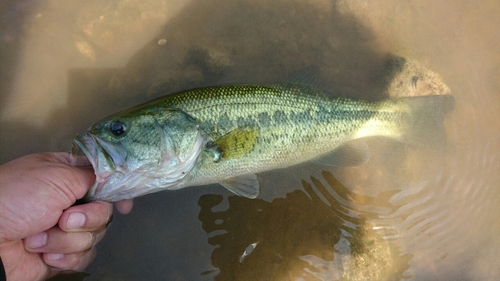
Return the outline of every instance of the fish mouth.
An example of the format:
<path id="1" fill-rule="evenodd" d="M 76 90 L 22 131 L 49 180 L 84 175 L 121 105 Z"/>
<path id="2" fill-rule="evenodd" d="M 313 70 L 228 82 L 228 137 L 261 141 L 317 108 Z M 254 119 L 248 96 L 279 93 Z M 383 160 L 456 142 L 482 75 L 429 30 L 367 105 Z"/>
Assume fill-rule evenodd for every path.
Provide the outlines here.
<path id="1" fill-rule="evenodd" d="M 82 151 L 89 160 L 94 170 L 96 176 L 96 180 L 94 184 L 87 193 L 83 199 L 88 201 L 95 200 L 97 196 L 112 174 L 120 171 L 125 161 L 125 155 L 115 146 L 106 142 L 87 132 L 85 132 L 78 135 L 73 139 L 73 143 Z"/>

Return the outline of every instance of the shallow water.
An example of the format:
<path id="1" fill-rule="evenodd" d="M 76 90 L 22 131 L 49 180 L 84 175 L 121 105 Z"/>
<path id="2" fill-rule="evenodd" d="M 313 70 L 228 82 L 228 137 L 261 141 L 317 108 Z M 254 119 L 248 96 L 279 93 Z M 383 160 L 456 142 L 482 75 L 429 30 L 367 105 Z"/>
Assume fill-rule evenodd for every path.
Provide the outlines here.
<path id="1" fill-rule="evenodd" d="M 136 199 L 133 212 L 126 216 L 117 215 L 104 240 L 99 243 L 97 259 L 86 271 L 91 275 L 84 280 L 371 280 L 497 280 L 500 276 L 496 261 L 500 253 L 499 167 L 500 129 L 498 120 L 500 81 L 500 56 L 497 50 L 500 40 L 500 5 L 495 1 L 472 2 L 468 1 L 331 1 L 314 0 L 294 1 L 154 1 L 114 1 L 67 2 L 5 1 L 0 7 L 0 163 L 31 152 L 70 149 L 72 136 L 106 115 L 161 95 L 188 88 L 217 84 L 278 82 L 310 65 L 319 66 L 327 88 L 340 95 L 373 99 L 386 95 L 389 53 L 413 59 L 440 75 L 456 100 L 455 110 L 446 118 L 447 147 L 445 152 L 402 144 L 380 138 L 367 140 L 372 154 L 367 164 L 354 168 L 331 169 L 311 164 L 261 174 L 262 195 L 254 200 L 237 197 L 216 185 L 153 194 Z"/>

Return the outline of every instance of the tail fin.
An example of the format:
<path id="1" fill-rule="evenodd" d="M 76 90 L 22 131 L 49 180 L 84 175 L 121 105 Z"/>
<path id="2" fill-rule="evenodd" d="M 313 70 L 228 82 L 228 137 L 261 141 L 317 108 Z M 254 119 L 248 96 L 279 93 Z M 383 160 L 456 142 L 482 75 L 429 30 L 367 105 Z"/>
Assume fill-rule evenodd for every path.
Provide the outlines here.
<path id="1" fill-rule="evenodd" d="M 404 124 L 402 130 L 403 137 L 402 141 L 414 145 L 437 149 L 444 149 L 446 142 L 446 138 L 443 123 L 445 115 L 454 108 L 454 98 L 450 95 L 436 95 L 432 96 L 426 96 L 402 98 L 405 103 L 410 106 L 410 115 Z"/>

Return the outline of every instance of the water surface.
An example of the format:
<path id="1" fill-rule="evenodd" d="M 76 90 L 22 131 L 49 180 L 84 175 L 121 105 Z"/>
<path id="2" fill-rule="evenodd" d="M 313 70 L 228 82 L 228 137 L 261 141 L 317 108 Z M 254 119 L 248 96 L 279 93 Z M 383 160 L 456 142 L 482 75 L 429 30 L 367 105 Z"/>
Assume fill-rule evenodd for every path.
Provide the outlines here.
<path id="1" fill-rule="evenodd" d="M 445 120 L 447 143 L 445 151 L 412 146 L 376 137 L 367 141 L 372 153 L 369 162 L 360 167 L 331 169 L 312 164 L 260 174 L 262 195 L 254 200 L 236 197 L 218 185 L 206 186 L 153 194 L 136 199 L 133 212 L 126 216 L 117 215 L 104 240 L 99 243 L 96 261 L 85 271 L 90 274 L 85 280 L 494 280 L 500 277 L 496 261 L 500 253 L 499 167 L 500 129 L 498 120 L 500 89 L 499 20 L 500 5 L 495 1 L 357 1 L 262 1 L 256 0 L 126 1 L 50 2 L 48 1 L 7 1 L 0 6 L 0 163 L 31 152 L 70 150 L 72 137 L 106 115 L 159 96 L 188 88 L 231 83 L 264 83 L 281 81 L 310 65 L 318 65 L 326 87 L 336 95 L 376 99 L 390 95 L 389 82 L 397 76 L 391 63 L 395 55 L 407 58 L 438 74 L 456 100 L 455 110 Z"/>

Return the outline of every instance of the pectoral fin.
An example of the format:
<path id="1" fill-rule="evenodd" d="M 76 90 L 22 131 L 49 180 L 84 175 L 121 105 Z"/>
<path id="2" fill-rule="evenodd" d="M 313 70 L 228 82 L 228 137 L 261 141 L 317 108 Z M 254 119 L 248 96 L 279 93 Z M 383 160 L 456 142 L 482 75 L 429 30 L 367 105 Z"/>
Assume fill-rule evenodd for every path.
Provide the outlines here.
<path id="1" fill-rule="evenodd" d="M 257 177 L 253 174 L 246 175 L 237 177 L 224 180 L 219 183 L 230 191 L 238 195 L 253 199 L 257 197 L 259 193 L 259 183 Z"/>
<path id="2" fill-rule="evenodd" d="M 331 166 L 344 167 L 350 167 L 359 166 L 367 162 L 369 158 L 369 152 L 368 147 L 364 141 L 360 140 L 356 140 L 343 144 L 333 151 L 319 157 L 313 160 L 313 162 L 323 165 Z"/>

